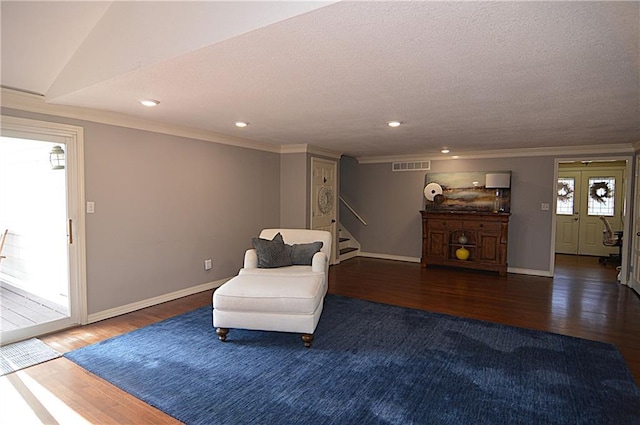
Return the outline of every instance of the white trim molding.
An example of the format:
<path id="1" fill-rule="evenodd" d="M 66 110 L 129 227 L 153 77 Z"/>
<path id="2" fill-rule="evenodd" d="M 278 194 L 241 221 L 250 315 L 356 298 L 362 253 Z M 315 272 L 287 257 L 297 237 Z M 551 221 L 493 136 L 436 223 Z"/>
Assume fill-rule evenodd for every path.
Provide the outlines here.
<path id="1" fill-rule="evenodd" d="M 366 252 L 361 252 L 357 255 L 360 257 L 383 259 L 416 263 L 420 263 L 421 259 L 417 257 L 399 256 L 395 255 L 374 253 Z M 527 275 L 546 277 L 553 277 L 553 272 L 546 270 L 540 270 L 519 268 L 509 267 L 507 271 L 509 273 Z"/>
<path id="2" fill-rule="evenodd" d="M 133 117 L 125 114 L 57 104 L 46 102 L 43 96 L 10 89 L 2 87 L 1 92 L 1 106 L 7 108 L 99 123 L 182 137 L 245 148 L 281 154 L 294 153 L 309 153 L 337 159 L 341 157 L 342 153 L 328 150 L 306 144 L 278 145 L 220 134 L 208 131 L 167 124 Z"/>
<path id="3" fill-rule="evenodd" d="M 229 277 L 223 279 L 206 283 L 155 297 L 118 307 L 102 311 L 97 313 L 93 313 L 88 316 L 88 323 L 92 323 L 118 316 L 145 308 L 191 295 L 219 287 L 233 277 Z"/>
<path id="4" fill-rule="evenodd" d="M 2 135 L 8 137 L 30 138 L 37 140 L 65 144 L 66 153 L 67 193 L 67 217 L 70 221 L 74 235 L 73 242 L 68 245 L 69 254 L 69 269 L 71 321 L 76 324 L 85 324 L 87 319 L 86 236 L 84 207 L 85 203 L 84 150 L 84 131 L 82 127 L 57 123 L 0 115 L 0 127 Z"/>
<path id="5" fill-rule="evenodd" d="M 621 143 L 619 144 L 591 145 L 536 148 L 524 148 L 493 150 L 466 152 L 453 155 L 436 152 L 418 155 L 379 156 L 373 157 L 360 157 L 356 158 L 359 164 L 370 164 L 435 160 L 483 159 L 522 157 L 547 156 L 582 155 L 595 155 L 628 154 L 634 152 L 634 146 L 630 143 Z M 640 147 L 640 143 L 636 143 L 636 150 Z"/>
<path id="6" fill-rule="evenodd" d="M 370 258 L 385 259 L 389 260 L 409 262 L 416 263 L 420 263 L 420 258 L 416 257 L 401 256 L 388 254 L 373 253 L 367 252 L 359 252 L 358 256 Z"/>
<path id="7" fill-rule="evenodd" d="M 553 272 L 548 270 L 544 270 L 528 269 L 520 268 L 508 267 L 507 272 L 509 273 L 525 275 L 539 276 L 544 277 L 553 277 Z"/>
<path id="8" fill-rule="evenodd" d="M 306 153 L 323 156 L 334 159 L 341 159 L 342 153 L 324 149 L 307 144 L 290 144 L 288 145 L 282 145 L 280 151 L 281 154 Z"/>
<path id="9" fill-rule="evenodd" d="M 233 137 L 212 132 L 136 118 L 124 114 L 78 107 L 55 104 L 45 102 L 44 97 L 33 94 L 2 88 L 1 93 L 1 106 L 7 108 L 93 122 L 182 137 L 257 150 L 276 153 L 280 153 L 280 146 L 252 140 Z"/>

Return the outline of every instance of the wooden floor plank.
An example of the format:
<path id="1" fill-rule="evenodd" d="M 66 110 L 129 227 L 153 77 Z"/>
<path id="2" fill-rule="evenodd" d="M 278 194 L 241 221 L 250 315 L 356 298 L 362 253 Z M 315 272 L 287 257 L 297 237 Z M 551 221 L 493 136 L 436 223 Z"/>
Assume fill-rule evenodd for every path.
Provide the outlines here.
<path id="1" fill-rule="evenodd" d="M 557 333 L 615 344 L 622 353 L 636 380 L 640 383 L 640 297 L 631 289 L 616 283 L 616 269 L 598 264 L 596 259 L 558 255 L 555 278 L 508 274 L 505 278 L 493 273 L 434 268 L 422 269 L 419 264 L 357 257 L 330 268 L 329 293 L 385 303 Z M 176 420 L 95 376 L 64 358 L 59 358 L 23 371 L 91 423 L 176 424 Z M 67 330 L 43 337 L 43 341 L 62 353 L 106 339 L 211 303 L 212 290 L 82 327 Z"/>

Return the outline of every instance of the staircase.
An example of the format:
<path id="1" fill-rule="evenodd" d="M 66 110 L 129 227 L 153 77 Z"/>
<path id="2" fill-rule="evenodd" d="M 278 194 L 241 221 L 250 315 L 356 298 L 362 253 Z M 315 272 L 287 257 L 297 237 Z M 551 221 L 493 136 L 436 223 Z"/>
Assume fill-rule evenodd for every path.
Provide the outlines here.
<path id="1" fill-rule="evenodd" d="M 354 257 L 358 256 L 360 252 L 360 245 L 353 237 L 349 232 L 340 225 L 338 229 L 339 235 L 339 258 L 340 262 L 347 260 Z"/>
<path id="2" fill-rule="evenodd" d="M 338 227 L 339 249 L 339 255 L 338 262 L 344 261 L 359 255 L 361 247 L 359 243 L 348 230 L 346 230 L 340 223 Z M 367 226 L 367 223 L 345 199 L 341 195 L 338 200 L 346 207 L 348 211 L 352 213 L 354 217 L 358 219 L 362 225 Z"/>

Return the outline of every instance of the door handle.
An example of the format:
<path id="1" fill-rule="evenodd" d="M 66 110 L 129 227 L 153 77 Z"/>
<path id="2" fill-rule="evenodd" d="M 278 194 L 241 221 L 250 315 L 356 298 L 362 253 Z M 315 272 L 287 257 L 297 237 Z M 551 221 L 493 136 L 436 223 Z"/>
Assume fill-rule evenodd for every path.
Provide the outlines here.
<path id="1" fill-rule="evenodd" d="M 69 244 L 73 244 L 73 232 L 72 219 L 70 219 L 68 220 L 69 224 L 69 228 L 68 226 L 69 232 Z"/>
<path id="2" fill-rule="evenodd" d="M 640 232 L 638 232 L 637 235 L 638 236 L 640 237 Z"/>

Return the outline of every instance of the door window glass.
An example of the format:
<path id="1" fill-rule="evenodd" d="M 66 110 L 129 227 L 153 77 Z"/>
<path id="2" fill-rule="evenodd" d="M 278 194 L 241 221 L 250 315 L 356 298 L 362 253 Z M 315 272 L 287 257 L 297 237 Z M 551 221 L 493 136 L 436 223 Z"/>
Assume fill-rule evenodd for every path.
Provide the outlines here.
<path id="1" fill-rule="evenodd" d="M 590 177 L 589 180 L 588 215 L 593 216 L 608 216 L 610 217 L 614 215 L 615 197 L 615 177 Z"/>
<path id="2" fill-rule="evenodd" d="M 573 215 L 574 211 L 574 204 L 575 178 L 558 178 L 557 187 L 557 208 L 556 213 L 559 215 Z"/>

